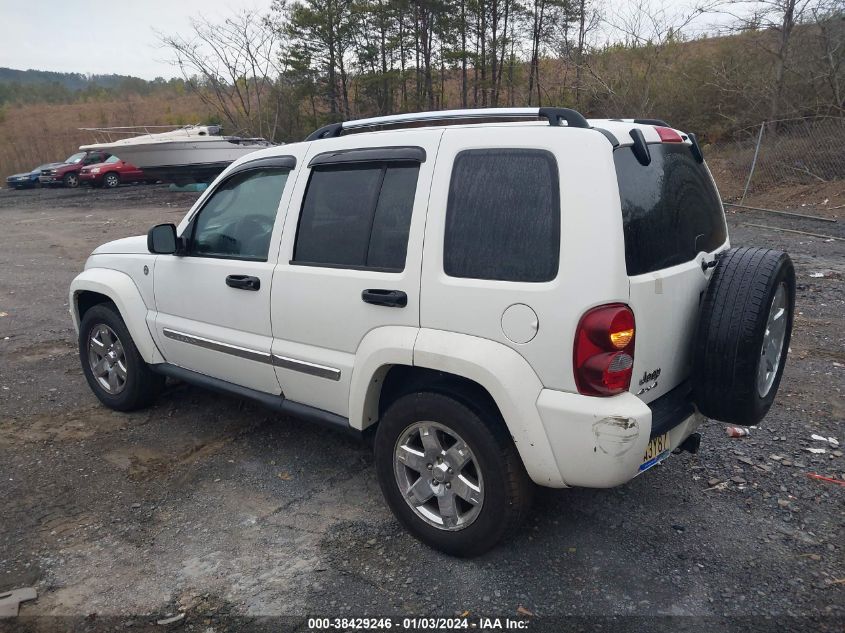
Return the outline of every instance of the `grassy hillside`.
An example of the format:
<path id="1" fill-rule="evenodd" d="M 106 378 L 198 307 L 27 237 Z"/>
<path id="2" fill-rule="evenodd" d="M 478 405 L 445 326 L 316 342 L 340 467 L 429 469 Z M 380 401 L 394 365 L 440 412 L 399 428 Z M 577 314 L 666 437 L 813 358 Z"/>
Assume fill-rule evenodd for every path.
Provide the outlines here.
<path id="1" fill-rule="evenodd" d="M 146 97 L 134 96 L 118 100 L 95 101 L 86 103 L 8 105 L 0 109 L 0 175 L 5 179 L 9 174 L 27 170 L 42 163 L 63 160 L 81 145 L 95 141 L 90 133 L 77 130 L 81 127 L 125 126 L 136 125 L 182 125 L 208 121 L 212 116 L 195 95 L 183 94 L 169 97 L 155 96 Z"/>

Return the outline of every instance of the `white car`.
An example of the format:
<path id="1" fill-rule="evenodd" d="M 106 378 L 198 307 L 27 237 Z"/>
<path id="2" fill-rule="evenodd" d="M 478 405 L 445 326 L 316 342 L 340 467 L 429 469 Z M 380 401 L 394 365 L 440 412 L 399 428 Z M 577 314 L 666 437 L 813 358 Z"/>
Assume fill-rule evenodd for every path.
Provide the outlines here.
<path id="1" fill-rule="evenodd" d="M 167 376 L 258 401 L 281 412 L 355 433 L 373 432 L 377 474 L 387 502 L 399 520 L 422 541 L 451 554 L 469 556 L 484 552 L 514 530 L 530 504 L 532 483 L 550 487 L 608 487 L 626 483 L 677 450 L 697 451 L 703 415 L 741 425 L 756 424 L 767 412 L 778 389 L 790 338 L 795 290 L 794 268 L 786 253 L 756 248 L 730 249 L 722 204 L 695 137 L 652 120 L 590 120 L 566 108 L 510 108 L 397 115 L 324 126 L 304 141 L 251 153 L 233 164 L 208 188 L 179 225 L 157 225 L 145 236 L 116 240 L 96 249 L 70 287 L 70 308 L 79 333 L 81 365 L 94 394 L 111 409 L 130 410 L 150 404 Z"/>

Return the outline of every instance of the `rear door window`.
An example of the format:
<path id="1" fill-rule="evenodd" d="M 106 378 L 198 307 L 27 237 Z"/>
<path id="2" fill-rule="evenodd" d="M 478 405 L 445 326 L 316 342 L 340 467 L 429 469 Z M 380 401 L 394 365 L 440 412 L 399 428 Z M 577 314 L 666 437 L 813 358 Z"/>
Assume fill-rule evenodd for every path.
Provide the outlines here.
<path id="1" fill-rule="evenodd" d="M 420 164 L 374 163 L 314 167 L 311 174 L 301 212 L 294 252 L 293 263 L 331 267 L 348 267 L 398 272 L 404 270 L 410 225 Z"/>
<path id="2" fill-rule="evenodd" d="M 724 243 L 727 236 L 724 216 L 717 191 L 704 165 L 696 161 L 685 144 L 649 144 L 651 163 L 647 166 L 640 165 L 630 146 L 616 149 L 614 156 L 622 208 L 627 273 L 634 276 L 666 268 L 690 261 L 699 253 L 713 251 Z"/>
<path id="3" fill-rule="evenodd" d="M 551 280 L 556 276 L 559 264 L 560 234 L 560 211 L 558 169 L 554 156 L 545 149 L 496 149 L 464 150 L 455 157 L 447 207 L 444 252 L 444 272 L 453 277 L 522 282 L 542 282 Z"/>

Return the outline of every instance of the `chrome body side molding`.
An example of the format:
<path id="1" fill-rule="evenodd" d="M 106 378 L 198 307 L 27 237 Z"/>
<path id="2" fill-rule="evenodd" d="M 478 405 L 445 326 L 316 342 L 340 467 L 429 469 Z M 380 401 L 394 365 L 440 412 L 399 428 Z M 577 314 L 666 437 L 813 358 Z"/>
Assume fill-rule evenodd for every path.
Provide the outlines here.
<path id="1" fill-rule="evenodd" d="M 341 370 L 339 369 L 310 362 L 261 351 L 209 339 L 166 328 L 164 328 L 163 333 L 165 337 L 181 342 L 255 361 L 269 364 L 286 369 L 336 381 L 341 378 Z"/>
<path id="2" fill-rule="evenodd" d="M 282 356 L 273 353 L 272 358 L 272 362 L 275 366 L 296 371 L 336 381 L 340 379 L 341 373 L 340 369 Z"/>

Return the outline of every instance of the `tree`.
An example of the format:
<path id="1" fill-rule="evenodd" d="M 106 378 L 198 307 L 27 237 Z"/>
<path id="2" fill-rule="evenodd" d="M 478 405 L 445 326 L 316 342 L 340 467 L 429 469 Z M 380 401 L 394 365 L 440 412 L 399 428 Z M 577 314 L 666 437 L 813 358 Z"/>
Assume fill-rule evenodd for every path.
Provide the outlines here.
<path id="1" fill-rule="evenodd" d="M 729 0 L 718 5 L 715 9 L 732 16 L 734 22 L 731 28 L 735 31 L 746 31 L 750 30 L 763 31 L 774 35 L 774 38 L 756 38 L 752 41 L 761 47 L 774 58 L 772 73 L 772 87 L 769 99 L 769 109 L 768 116 L 770 120 L 776 120 L 782 115 L 784 87 L 786 80 L 786 72 L 789 66 L 793 34 L 797 24 L 815 8 L 819 5 L 818 0 L 756 0 L 752 2 L 745 0 Z"/>
<path id="2" fill-rule="evenodd" d="M 329 118 L 333 121 L 350 116 L 348 81 L 347 55 L 354 42 L 357 15 L 352 0 L 299 0 L 289 5 L 282 0 L 274 0 L 273 11 L 281 25 L 279 30 L 286 39 L 285 53 L 303 57 L 307 50 L 307 55 L 325 76 L 325 93 L 329 107 Z"/>
<path id="3" fill-rule="evenodd" d="M 218 24 L 204 18 L 192 19 L 190 36 L 158 34 L 160 42 L 172 55 L 171 62 L 178 66 L 187 84 L 206 104 L 214 109 L 236 132 L 246 131 L 270 138 L 275 138 L 279 107 L 275 79 L 279 74 L 278 61 L 279 35 L 262 14 L 252 10 L 244 10 Z"/>

